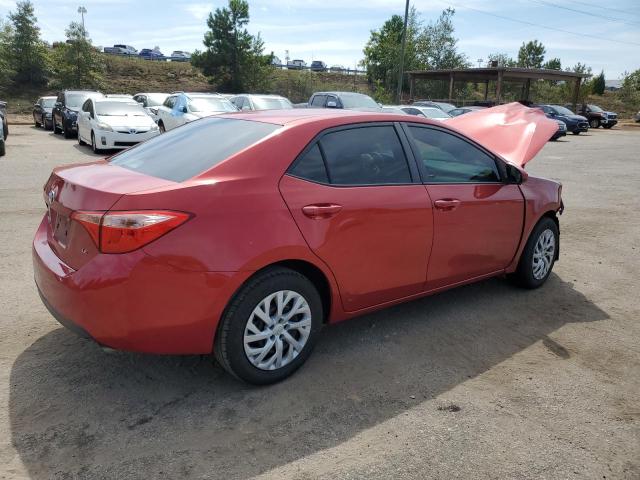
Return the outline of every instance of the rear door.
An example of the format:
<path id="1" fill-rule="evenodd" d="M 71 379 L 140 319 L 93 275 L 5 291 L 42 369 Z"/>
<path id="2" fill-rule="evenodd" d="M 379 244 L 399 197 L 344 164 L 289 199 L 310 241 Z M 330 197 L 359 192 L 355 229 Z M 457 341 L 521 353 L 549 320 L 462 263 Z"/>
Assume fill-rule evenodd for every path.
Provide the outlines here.
<path id="1" fill-rule="evenodd" d="M 519 245 L 524 221 L 524 199 L 518 185 L 503 182 L 501 168 L 494 156 L 458 135 L 433 127 L 412 125 L 407 128 L 424 182 L 433 202 L 434 234 L 433 246 L 428 269 L 426 289 L 438 288 L 502 270 L 511 262 Z"/>
<path id="2" fill-rule="evenodd" d="M 345 311 L 354 311 L 418 293 L 424 286 L 428 256 L 432 240 L 432 207 L 425 188 L 419 182 L 415 162 L 407 160 L 408 145 L 398 127 L 391 123 L 374 123 L 329 130 L 312 142 L 298 158 L 281 181 L 280 190 L 297 224 L 313 252 L 331 268 L 337 280 Z"/>

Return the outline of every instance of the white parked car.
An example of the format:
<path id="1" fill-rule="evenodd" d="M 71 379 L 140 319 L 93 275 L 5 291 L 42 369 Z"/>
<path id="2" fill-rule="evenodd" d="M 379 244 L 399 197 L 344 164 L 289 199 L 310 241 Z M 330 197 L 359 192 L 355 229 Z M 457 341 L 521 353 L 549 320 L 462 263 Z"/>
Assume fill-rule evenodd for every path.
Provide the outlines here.
<path id="1" fill-rule="evenodd" d="M 97 99 L 89 98 L 83 105 L 78 120 L 78 141 L 79 145 L 90 144 L 95 154 L 101 150 L 114 149 L 124 149 L 153 137 L 160 133 L 157 125 L 140 104 L 133 102 L 125 102 L 111 99 Z"/>
<path id="2" fill-rule="evenodd" d="M 161 132 L 167 131 L 195 120 L 205 117 L 222 113 L 234 112 L 238 110 L 228 99 L 218 94 L 177 92 L 170 95 L 158 109 L 157 114 L 158 118 L 157 122 Z"/>
<path id="3" fill-rule="evenodd" d="M 154 120 L 157 124 L 158 117 L 157 115 L 158 109 L 165 101 L 169 97 L 169 93 L 138 93 L 133 96 L 133 100 L 142 105 L 147 112 Z"/>
<path id="4" fill-rule="evenodd" d="M 125 101 L 129 101 L 129 102 L 133 101 L 133 97 L 132 95 L 124 94 L 106 94 L 105 97 L 106 98 L 110 100 Z"/>
<path id="5" fill-rule="evenodd" d="M 183 61 L 185 62 L 190 61 L 191 57 L 191 53 L 184 51 L 173 51 L 171 55 L 171 61 Z"/>
<path id="6" fill-rule="evenodd" d="M 409 106 L 399 106 L 400 109 L 409 114 L 414 115 L 422 116 L 431 119 L 441 121 L 452 118 L 449 114 L 438 108 L 434 107 L 430 107 L 418 106 L 411 105 Z"/>
<path id="7" fill-rule="evenodd" d="M 257 110 L 280 109 L 294 109 L 293 105 L 287 98 L 277 95 L 242 94 L 231 97 L 230 100 L 239 110 Z"/>

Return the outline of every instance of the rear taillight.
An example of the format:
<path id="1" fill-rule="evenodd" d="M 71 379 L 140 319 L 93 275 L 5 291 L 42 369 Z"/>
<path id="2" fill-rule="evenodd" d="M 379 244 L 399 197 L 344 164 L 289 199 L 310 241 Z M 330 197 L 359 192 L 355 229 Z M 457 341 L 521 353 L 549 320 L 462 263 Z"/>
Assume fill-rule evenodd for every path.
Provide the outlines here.
<path id="1" fill-rule="evenodd" d="M 77 211 L 72 213 L 71 218 L 81 224 L 87 231 L 102 253 L 126 253 L 137 249 L 164 235 L 189 219 L 190 215 L 182 212 L 166 211 L 117 211 L 113 212 Z"/>

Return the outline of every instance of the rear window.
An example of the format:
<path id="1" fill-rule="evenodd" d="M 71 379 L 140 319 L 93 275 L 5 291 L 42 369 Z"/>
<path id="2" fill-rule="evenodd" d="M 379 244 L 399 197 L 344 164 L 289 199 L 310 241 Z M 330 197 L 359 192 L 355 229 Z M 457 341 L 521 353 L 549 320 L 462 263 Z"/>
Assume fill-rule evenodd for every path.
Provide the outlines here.
<path id="1" fill-rule="evenodd" d="M 234 154 L 252 145 L 280 128 L 280 125 L 243 120 L 219 118 L 205 118 L 187 124 L 140 144 L 113 157 L 111 163 L 140 173 L 176 182 L 182 182 L 207 170 Z"/>

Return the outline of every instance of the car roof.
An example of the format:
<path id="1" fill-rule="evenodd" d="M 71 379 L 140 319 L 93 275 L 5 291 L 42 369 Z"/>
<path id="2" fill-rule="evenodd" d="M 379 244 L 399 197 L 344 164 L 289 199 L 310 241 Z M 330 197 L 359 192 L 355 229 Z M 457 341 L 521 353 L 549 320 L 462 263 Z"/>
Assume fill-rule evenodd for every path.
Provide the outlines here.
<path id="1" fill-rule="evenodd" d="M 321 94 L 325 95 L 329 94 L 338 95 L 354 95 L 369 96 L 367 95 L 359 92 L 341 91 L 322 91 L 320 92 L 314 92 L 313 96 L 314 95 Z"/>
<path id="2" fill-rule="evenodd" d="M 383 111 L 377 112 L 340 109 L 326 109 L 300 108 L 298 109 L 276 110 L 261 110 L 232 113 L 219 115 L 218 117 L 223 118 L 237 119 L 255 121 L 280 125 L 309 124 L 333 119 L 338 120 L 344 120 L 344 122 L 335 122 L 347 124 L 352 123 L 386 121 L 391 122 L 395 121 L 412 122 L 417 122 L 435 125 L 440 124 L 428 119 L 411 116 L 404 114 L 388 113 Z"/>

